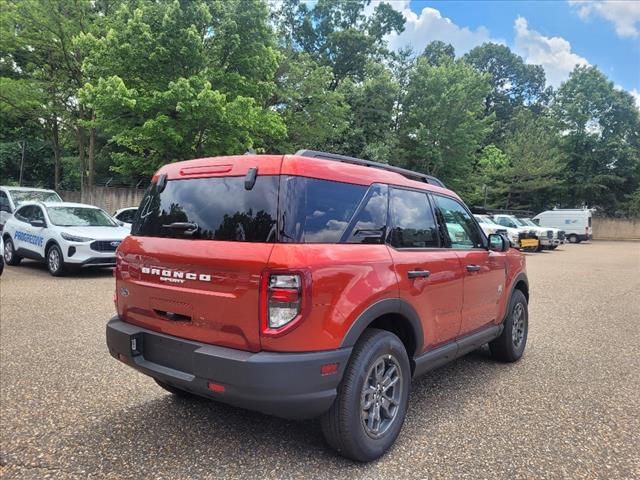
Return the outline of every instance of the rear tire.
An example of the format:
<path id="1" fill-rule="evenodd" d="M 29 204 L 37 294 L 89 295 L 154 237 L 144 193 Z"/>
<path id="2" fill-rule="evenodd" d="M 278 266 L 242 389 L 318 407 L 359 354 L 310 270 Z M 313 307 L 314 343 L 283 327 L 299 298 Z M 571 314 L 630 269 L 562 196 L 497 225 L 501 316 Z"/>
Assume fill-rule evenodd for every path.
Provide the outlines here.
<path id="1" fill-rule="evenodd" d="M 46 262 L 47 268 L 50 274 L 57 277 L 62 276 L 66 273 L 66 266 L 64 262 L 64 258 L 60 249 L 57 245 L 53 245 L 46 251 Z"/>
<path id="2" fill-rule="evenodd" d="M 356 344 L 348 363 L 341 383 L 338 388 L 338 394 L 330 410 L 321 417 L 322 432 L 328 444 L 342 455 L 354 460 L 364 462 L 373 460 L 384 454 L 394 443 L 402 427 L 406 413 L 411 379 L 410 365 L 405 347 L 397 336 L 389 332 L 376 329 L 366 329 Z"/>
<path id="3" fill-rule="evenodd" d="M 568 241 L 571 243 L 578 243 L 578 239 L 577 235 L 573 234 L 570 234 L 568 237 Z"/>
<path id="4" fill-rule="evenodd" d="M 154 379 L 157 384 L 162 388 L 177 397 L 187 398 L 195 396 L 189 392 L 163 382 L 157 379 Z"/>
<path id="5" fill-rule="evenodd" d="M 519 360 L 523 355 L 526 344 L 528 333 L 528 309 L 527 300 L 524 294 L 521 290 L 514 290 L 510 300 L 508 314 L 504 322 L 504 327 L 500 336 L 488 344 L 493 357 L 498 360 L 505 362 L 514 362 Z"/>
<path id="6" fill-rule="evenodd" d="M 22 259 L 19 255 L 17 255 L 15 251 L 15 247 L 10 237 L 6 237 L 4 244 L 4 260 L 8 265 L 15 266 L 19 265 Z"/>

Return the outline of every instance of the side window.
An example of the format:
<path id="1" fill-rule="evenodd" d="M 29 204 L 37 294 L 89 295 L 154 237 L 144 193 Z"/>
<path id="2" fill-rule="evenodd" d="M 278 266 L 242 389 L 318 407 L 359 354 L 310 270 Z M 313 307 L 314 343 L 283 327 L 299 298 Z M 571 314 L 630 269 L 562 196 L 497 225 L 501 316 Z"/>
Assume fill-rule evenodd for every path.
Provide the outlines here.
<path id="1" fill-rule="evenodd" d="M 10 205 L 9 200 L 6 193 L 2 191 L 0 191 L 0 211 L 5 211 L 3 212 L 11 213 L 11 209 Z"/>
<path id="2" fill-rule="evenodd" d="M 34 207 L 30 205 L 26 206 L 18 209 L 15 214 L 15 218 L 23 222 L 24 222 L 28 223 L 32 214 L 32 210 Z"/>
<path id="3" fill-rule="evenodd" d="M 390 208 L 391 228 L 389 236 L 389 243 L 396 248 L 428 248 L 439 247 L 439 238 L 436 223 L 426 193 L 392 188 L 390 192 Z"/>
<path id="4" fill-rule="evenodd" d="M 480 248 L 484 247 L 484 238 L 475 222 L 469 213 L 458 201 L 449 198 L 433 195 L 436 199 L 437 207 L 444 221 L 445 225 L 451 244 L 451 248 L 463 249 Z"/>
<path id="5" fill-rule="evenodd" d="M 134 218 L 135 218 L 136 210 L 125 210 L 118 215 L 117 219 L 123 222 L 128 223 L 132 223 Z"/>
<path id="6" fill-rule="evenodd" d="M 37 206 L 34 206 L 29 219 L 29 221 L 34 220 L 40 220 L 44 222 L 45 220 L 43 212 L 41 208 Z"/>
<path id="7" fill-rule="evenodd" d="M 512 221 L 508 219 L 503 217 L 499 217 L 496 221 L 501 225 L 512 228 L 517 228 L 517 227 Z"/>
<path id="8" fill-rule="evenodd" d="M 387 219 L 388 201 L 388 187 L 385 185 L 373 185 L 364 200 L 364 206 L 359 210 L 354 218 L 351 222 L 351 227 L 347 229 L 347 234 L 346 243 L 382 243 L 384 235 Z"/>

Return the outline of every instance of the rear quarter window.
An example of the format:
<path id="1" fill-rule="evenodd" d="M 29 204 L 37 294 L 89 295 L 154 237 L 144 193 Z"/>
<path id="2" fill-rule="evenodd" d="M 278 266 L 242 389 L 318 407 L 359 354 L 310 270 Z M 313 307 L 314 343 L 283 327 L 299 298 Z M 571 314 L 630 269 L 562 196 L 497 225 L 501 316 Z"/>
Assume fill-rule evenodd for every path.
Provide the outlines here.
<path id="1" fill-rule="evenodd" d="M 338 243 L 343 237 L 356 211 L 363 200 L 369 187 L 365 186 L 296 176 L 282 176 L 280 190 L 280 203 L 281 221 L 280 241 L 292 243 Z M 376 223 L 375 219 L 371 220 L 371 224 Z"/>

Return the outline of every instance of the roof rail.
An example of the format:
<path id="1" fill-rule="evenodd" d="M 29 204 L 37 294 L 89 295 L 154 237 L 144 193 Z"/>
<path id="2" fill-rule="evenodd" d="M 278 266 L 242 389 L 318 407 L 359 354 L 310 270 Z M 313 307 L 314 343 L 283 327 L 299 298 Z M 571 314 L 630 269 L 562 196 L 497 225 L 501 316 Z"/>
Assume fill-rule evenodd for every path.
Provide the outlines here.
<path id="1" fill-rule="evenodd" d="M 297 151 L 294 155 L 336 161 L 381 169 L 400 174 L 412 180 L 420 181 L 440 187 L 446 188 L 443 182 L 433 176 L 424 174 L 378 162 L 367 160 L 336 154 L 310 150 L 303 149 Z"/>

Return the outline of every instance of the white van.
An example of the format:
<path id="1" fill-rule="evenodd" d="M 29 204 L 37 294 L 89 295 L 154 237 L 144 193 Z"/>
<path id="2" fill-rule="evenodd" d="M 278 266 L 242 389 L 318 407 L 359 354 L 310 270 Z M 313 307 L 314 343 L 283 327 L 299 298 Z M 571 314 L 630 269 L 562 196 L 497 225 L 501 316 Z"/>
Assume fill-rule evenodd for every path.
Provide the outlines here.
<path id="1" fill-rule="evenodd" d="M 587 208 L 581 209 L 555 209 L 546 211 L 536 215 L 533 219 L 539 226 L 557 228 L 565 231 L 565 234 L 570 243 L 579 243 L 579 242 L 592 239 L 592 211 Z"/>

